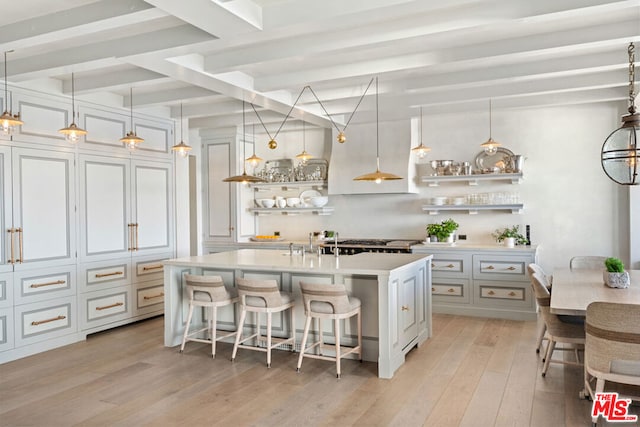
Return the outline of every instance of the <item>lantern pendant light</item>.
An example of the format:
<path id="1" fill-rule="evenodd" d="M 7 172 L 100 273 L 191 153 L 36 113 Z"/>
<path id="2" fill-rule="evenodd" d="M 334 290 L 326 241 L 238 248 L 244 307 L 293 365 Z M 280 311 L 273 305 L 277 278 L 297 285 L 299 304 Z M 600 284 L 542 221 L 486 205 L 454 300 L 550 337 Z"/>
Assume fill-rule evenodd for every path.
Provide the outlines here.
<path id="1" fill-rule="evenodd" d="M 76 116 L 75 111 L 74 79 L 74 73 L 71 73 L 72 102 L 72 116 L 71 123 L 66 127 L 59 130 L 59 132 L 65 136 L 65 140 L 70 143 L 74 144 L 78 142 L 81 138 L 83 136 L 87 134 L 87 131 L 77 126 L 74 121 Z"/>
<path id="2" fill-rule="evenodd" d="M 306 152 L 306 133 L 305 122 L 303 119 L 303 150 L 300 154 L 296 155 L 297 159 L 301 160 L 302 163 L 306 163 L 309 160 L 313 158 L 313 156 Z"/>
<path id="3" fill-rule="evenodd" d="M 145 142 L 143 138 L 138 137 L 133 129 L 133 105 L 132 92 L 132 88 L 130 88 L 130 127 L 131 125 L 130 131 L 122 138 L 120 140 L 130 151 L 134 151 L 139 143 Z"/>
<path id="4" fill-rule="evenodd" d="M 0 131 L 5 135 L 11 135 L 16 127 L 20 126 L 24 123 L 20 119 L 20 112 L 14 115 L 9 107 L 7 83 L 7 50 L 4 53 L 4 101 L 5 106 L 4 111 L 0 117 Z"/>
<path id="5" fill-rule="evenodd" d="M 242 175 L 233 176 L 223 179 L 223 182 L 228 182 L 251 183 L 264 182 L 265 180 L 261 178 L 254 176 L 246 174 L 246 162 L 244 158 L 244 148 L 245 144 L 244 139 L 246 133 L 245 130 L 245 101 L 243 100 L 243 111 L 242 119 L 243 117 L 242 135 L 242 139 L 241 143 L 242 149 L 242 155 L 243 171 Z"/>
<path id="6" fill-rule="evenodd" d="M 180 140 L 179 144 L 172 146 L 172 151 L 176 152 L 180 157 L 184 158 L 188 157 L 189 153 L 192 149 L 192 147 L 186 144 L 183 140 L 183 105 L 184 104 L 180 103 Z"/>
<path id="7" fill-rule="evenodd" d="M 397 180 L 402 179 L 402 177 L 389 173 L 381 172 L 380 169 L 379 144 L 379 123 L 378 116 L 379 112 L 378 103 L 378 79 L 376 76 L 376 171 L 372 173 L 365 174 L 357 177 L 352 180 L 357 181 L 372 181 L 378 183 L 387 180 Z"/>
<path id="8" fill-rule="evenodd" d="M 431 148 L 423 145 L 423 126 L 422 128 L 423 122 L 422 107 L 420 107 L 420 145 L 416 146 L 410 150 L 415 154 L 418 159 L 424 159 L 429 151 L 431 150 Z"/>
<path id="9" fill-rule="evenodd" d="M 253 124 L 252 127 L 252 136 L 253 152 L 252 156 L 246 159 L 246 160 L 250 165 L 251 167 L 255 169 L 260 163 L 263 159 L 257 156 L 255 152 L 255 124 Z"/>
<path id="10" fill-rule="evenodd" d="M 635 75 L 635 65 L 634 44 L 630 43 L 628 47 L 629 67 L 629 105 L 628 110 L 629 114 L 622 117 L 622 126 L 610 134 L 605 141 L 602 147 L 601 156 L 601 162 L 603 170 L 608 177 L 615 182 L 622 185 L 637 185 L 640 183 L 638 179 L 638 163 L 640 160 L 640 150 L 638 147 L 638 134 L 640 130 L 640 113 L 637 112 L 635 104 L 635 97 L 636 97 L 634 85 Z"/>
<path id="11" fill-rule="evenodd" d="M 481 146 L 486 154 L 491 155 L 496 154 L 498 147 L 502 144 L 492 139 L 492 102 L 489 98 L 489 139 L 485 142 L 481 144 Z"/>

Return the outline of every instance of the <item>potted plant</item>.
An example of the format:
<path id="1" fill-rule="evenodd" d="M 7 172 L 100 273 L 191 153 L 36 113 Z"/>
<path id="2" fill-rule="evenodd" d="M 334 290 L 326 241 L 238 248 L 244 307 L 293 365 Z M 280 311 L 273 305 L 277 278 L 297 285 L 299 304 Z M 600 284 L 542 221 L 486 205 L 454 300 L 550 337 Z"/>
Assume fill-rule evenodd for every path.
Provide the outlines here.
<path id="1" fill-rule="evenodd" d="M 427 233 L 431 238 L 435 237 L 438 242 L 453 242 L 453 237 L 454 233 L 460 225 L 450 218 L 439 223 L 428 224 L 426 228 Z"/>
<path id="2" fill-rule="evenodd" d="M 496 229 L 492 235 L 499 243 L 504 241 L 506 247 L 514 247 L 516 243 L 519 244 L 527 244 L 528 242 L 526 238 L 519 231 L 519 225 L 513 225 L 512 227 L 508 227 L 501 229 Z"/>
<path id="3" fill-rule="evenodd" d="M 617 258 L 611 257 L 606 259 L 604 263 L 606 268 L 603 274 L 604 281 L 607 286 L 614 288 L 627 288 L 630 283 L 630 278 L 629 273 L 625 271 L 623 262 Z"/>

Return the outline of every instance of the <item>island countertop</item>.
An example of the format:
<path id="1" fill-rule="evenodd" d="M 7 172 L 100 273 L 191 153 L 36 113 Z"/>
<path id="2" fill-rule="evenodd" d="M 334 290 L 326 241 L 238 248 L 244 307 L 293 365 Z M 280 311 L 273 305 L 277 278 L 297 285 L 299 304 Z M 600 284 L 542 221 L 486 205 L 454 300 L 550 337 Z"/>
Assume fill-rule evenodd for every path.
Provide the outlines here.
<path id="1" fill-rule="evenodd" d="M 219 268 L 250 270 L 306 272 L 311 273 L 377 275 L 384 274 L 412 263 L 421 261 L 432 256 L 428 254 L 410 254 L 366 253 L 342 256 L 307 254 L 303 256 L 299 254 L 290 255 L 287 250 L 241 249 L 240 250 L 166 260 L 164 265 L 196 267 Z"/>

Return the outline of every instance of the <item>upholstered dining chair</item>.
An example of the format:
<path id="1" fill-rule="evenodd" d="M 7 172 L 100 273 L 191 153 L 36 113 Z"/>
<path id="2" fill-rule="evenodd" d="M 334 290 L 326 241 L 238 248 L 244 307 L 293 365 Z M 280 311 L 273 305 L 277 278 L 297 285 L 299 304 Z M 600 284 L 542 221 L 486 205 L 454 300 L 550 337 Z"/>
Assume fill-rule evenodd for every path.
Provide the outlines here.
<path id="1" fill-rule="evenodd" d="M 603 270 L 605 267 L 604 261 L 607 259 L 603 256 L 575 256 L 570 259 L 570 270 L 582 269 L 586 269 Z"/>
<path id="2" fill-rule="evenodd" d="M 551 280 L 550 276 L 547 276 L 542 267 L 534 263 L 529 263 L 527 268 L 531 281 L 534 274 L 538 274 L 538 276 L 543 282 L 546 288 L 550 290 L 551 288 Z M 547 331 L 546 323 L 542 320 L 536 343 L 536 353 L 540 353 L 543 341 L 548 339 L 546 336 L 546 329 Z"/>

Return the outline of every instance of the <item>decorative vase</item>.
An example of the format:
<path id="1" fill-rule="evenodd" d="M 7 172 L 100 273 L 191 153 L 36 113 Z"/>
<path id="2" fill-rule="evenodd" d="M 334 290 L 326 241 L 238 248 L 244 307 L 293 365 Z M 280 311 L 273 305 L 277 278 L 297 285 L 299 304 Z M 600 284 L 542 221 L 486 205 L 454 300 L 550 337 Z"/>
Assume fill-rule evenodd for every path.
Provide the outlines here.
<path id="1" fill-rule="evenodd" d="M 609 272 L 605 270 L 603 273 L 603 278 L 606 285 L 613 288 L 625 288 L 629 287 L 630 283 L 630 277 L 627 271 L 621 273 Z"/>
<path id="2" fill-rule="evenodd" d="M 446 242 L 449 243 L 453 243 L 454 241 L 454 234 L 452 233 L 446 238 Z"/>
<path id="3" fill-rule="evenodd" d="M 515 238 L 511 237 L 508 237 L 504 239 L 505 245 L 506 247 L 511 248 L 515 247 Z"/>

